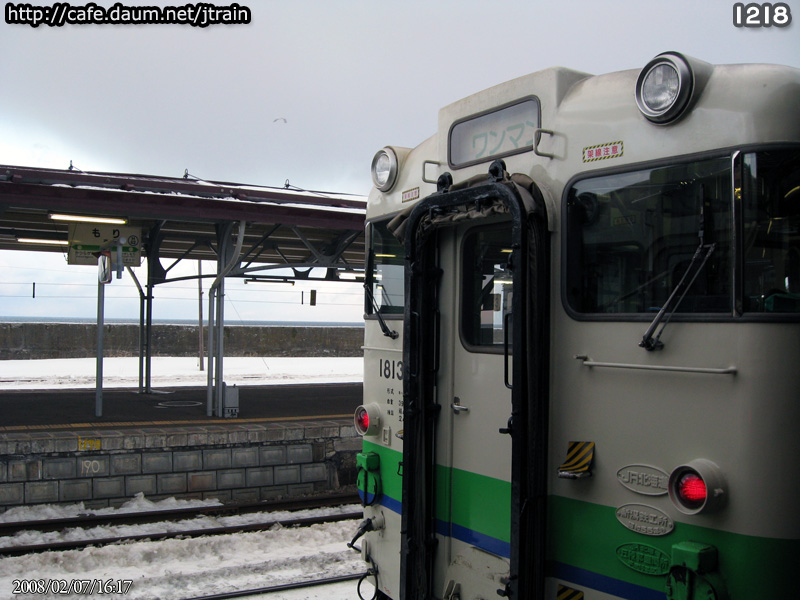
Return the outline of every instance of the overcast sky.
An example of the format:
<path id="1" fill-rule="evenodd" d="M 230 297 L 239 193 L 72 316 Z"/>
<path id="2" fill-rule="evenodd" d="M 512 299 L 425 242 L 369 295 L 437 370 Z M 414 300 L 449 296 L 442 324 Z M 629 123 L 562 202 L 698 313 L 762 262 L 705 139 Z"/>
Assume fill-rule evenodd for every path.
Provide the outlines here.
<path id="1" fill-rule="evenodd" d="M 370 188 L 369 165 L 375 151 L 387 144 L 413 147 L 435 132 L 438 108 L 476 91 L 549 66 L 560 65 L 596 74 L 640 67 L 661 51 L 677 50 L 712 63 L 775 63 L 800 67 L 800 25 L 754 29 L 733 27 L 733 1 L 551 0 L 493 0 L 401 1 L 243 0 L 252 12 L 252 24 L 196 28 L 178 25 L 31 27 L 0 22 L 0 164 L 65 168 L 71 163 L 83 170 L 182 176 L 185 170 L 204 179 L 282 186 L 286 180 L 301 188 L 367 194 Z M 46 313 L 51 310 L 24 298 L 9 298 L 9 288 L 0 285 L 0 316 Z M 26 283 L 45 276 L 21 270 L 18 257 L 0 257 L 4 280 Z M 56 273 L 67 269 L 62 257 L 42 265 Z M 360 320 L 362 306 L 355 300 L 346 320 Z M 795 21 L 800 20 L 800 0 L 788 1 Z M 86 300 L 86 317 L 94 315 L 94 306 Z M 129 4 L 169 5 L 148 0 Z"/>

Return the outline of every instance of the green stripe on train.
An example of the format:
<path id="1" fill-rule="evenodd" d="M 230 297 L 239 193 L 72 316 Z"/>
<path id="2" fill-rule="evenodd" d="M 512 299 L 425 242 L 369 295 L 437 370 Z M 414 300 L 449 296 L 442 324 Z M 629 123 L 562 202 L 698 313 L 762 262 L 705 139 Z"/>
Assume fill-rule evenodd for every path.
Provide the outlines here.
<path id="1" fill-rule="evenodd" d="M 436 475 L 436 495 L 437 519 L 447 522 L 451 521 L 458 525 L 505 542 L 510 542 L 510 502 L 511 488 L 509 482 L 457 469 L 453 469 L 438 465 Z M 364 440 L 363 452 L 375 452 L 380 456 L 383 493 L 399 502 L 402 496 L 402 478 L 397 476 L 399 466 L 402 461 L 402 453 Z M 452 507 L 452 519 L 449 515 L 450 493 L 451 482 L 459 492 L 457 500 Z"/>
<path id="2" fill-rule="evenodd" d="M 509 482 L 461 470 L 437 466 L 437 487 L 440 491 L 437 497 L 437 518 L 445 522 L 449 521 L 473 531 L 483 534 L 507 543 L 510 541 L 511 486 Z M 448 487 L 450 475 L 452 479 L 452 488 L 458 493 L 450 499 Z M 451 504 L 453 514 L 448 518 L 448 500 Z"/>
<path id="3" fill-rule="evenodd" d="M 548 505 L 548 559 L 656 590 L 664 591 L 666 577 L 639 573 L 626 566 L 617 556 L 617 549 L 624 545 L 633 543 L 650 545 L 670 555 L 673 544 L 684 541 L 701 542 L 715 546 L 719 553 L 719 571 L 725 581 L 732 600 L 742 600 L 796 597 L 798 588 L 797 571 L 800 554 L 800 540 L 790 540 L 754 537 L 676 522 L 674 531 L 665 536 L 647 536 L 630 531 L 617 520 L 615 508 L 550 495 Z"/>

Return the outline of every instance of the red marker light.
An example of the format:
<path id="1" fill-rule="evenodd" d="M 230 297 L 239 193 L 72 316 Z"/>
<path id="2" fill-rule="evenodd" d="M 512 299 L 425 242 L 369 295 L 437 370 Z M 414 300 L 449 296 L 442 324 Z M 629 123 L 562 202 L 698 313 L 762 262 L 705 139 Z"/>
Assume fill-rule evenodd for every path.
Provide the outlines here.
<path id="1" fill-rule="evenodd" d="M 369 416 L 367 410 L 362 407 L 357 411 L 356 416 L 356 425 L 359 432 L 363 435 L 369 428 Z"/>
<path id="2" fill-rule="evenodd" d="M 714 512 L 722 509 L 727 501 L 727 484 L 723 473 L 716 464 L 706 459 L 696 459 L 686 464 L 675 467 L 669 477 L 668 490 L 670 498 L 677 509 L 684 514 L 691 515 Z"/>
<path id="3" fill-rule="evenodd" d="M 370 436 L 377 435 L 379 429 L 381 425 L 381 413 L 380 408 L 376 403 L 371 403 L 366 405 L 358 406 L 354 413 L 354 425 L 358 434 L 362 436 Z"/>
<path id="4" fill-rule="evenodd" d="M 680 500 L 688 507 L 698 507 L 703 505 L 707 498 L 707 487 L 704 480 L 698 474 L 691 472 L 686 472 L 680 479 L 678 483 L 677 489 Z"/>

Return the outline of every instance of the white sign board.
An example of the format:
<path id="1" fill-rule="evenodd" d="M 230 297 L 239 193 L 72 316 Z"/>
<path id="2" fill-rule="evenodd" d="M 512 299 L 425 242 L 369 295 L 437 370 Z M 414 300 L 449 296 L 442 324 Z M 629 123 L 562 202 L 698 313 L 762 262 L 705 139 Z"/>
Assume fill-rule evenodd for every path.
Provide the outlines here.
<path id="1" fill-rule="evenodd" d="M 78 223 L 69 226 L 69 240 L 68 265 L 97 265 L 98 261 L 97 255 L 102 249 L 110 252 L 112 261 L 116 261 L 118 244 L 113 243 L 124 238 L 125 242 L 122 246 L 122 257 L 124 266 L 141 266 L 141 247 L 142 239 L 141 228 L 104 224 Z"/>

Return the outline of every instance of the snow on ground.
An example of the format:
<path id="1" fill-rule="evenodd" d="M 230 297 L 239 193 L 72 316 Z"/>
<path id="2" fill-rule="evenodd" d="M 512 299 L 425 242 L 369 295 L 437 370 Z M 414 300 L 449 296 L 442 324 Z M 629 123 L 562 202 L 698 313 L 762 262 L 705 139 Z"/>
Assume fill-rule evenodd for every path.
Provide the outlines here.
<path id="1" fill-rule="evenodd" d="M 363 378 L 363 357 L 230 357 L 223 360 L 224 379 L 228 385 L 250 385 L 360 382 Z M 71 359 L 11 360 L 0 361 L 0 389 L 51 389 L 94 388 L 96 384 L 96 359 L 91 358 Z M 154 387 L 203 386 L 207 385 L 207 371 L 200 371 L 197 357 L 153 357 L 152 362 L 152 373 L 151 382 Z M 137 387 L 139 382 L 139 357 L 105 358 L 103 362 L 103 388 Z"/>
<path id="2" fill-rule="evenodd" d="M 15 594 L 15 580 L 23 579 L 48 582 L 113 581 L 131 581 L 127 595 L 94 593 L 91 597 L 142 600 L 178 600 L 236 590 L 253 589 L 303 580 L 362 573 L 366 570 L 359 554 L 346 546 L 346 542 L 355 534 L 359 520 L 301 527 L 274 526 L 270 531 L 152 542 L 139 542 L 72 551 L 49 552 L 23 557 L 0 557 L 0 599 L 31 598 L 30 594 Z M 323 598 L 327 600 L 356 600 L 356 582 L 352 581 L 324 587 L 271 594 L 263 598 L 271 600 L 298 600 L 302 598 Z M 14 520 L 27 520 L 41 517 L 52 518 L 88 513 L 80 503 L 69 507 L 33 508 L 15 509 Z M 176 501 L 150 502 L 140 495 L 118 511 L 166 509 L 174 507 Z M 300 517 L 353 510 L 352 506 L 301 512 Z M 46 593 L 34 595 L 38 599 L 83 598 L 87 595 Z M 46 543 L 50 534 L 26 533 L 26 543 Z M 119 534 L 119 527 L 111 526 L 93 534 L 103 537 Z M 229 517 L 227 523 L 245 522 L 253 517 Z M 130 526 L 127 533 L 146 532 L 146 526 Z M 272 513 L 274 519 L 286 518 L 287 512 Z M 368 585 L 364 587 L 365 597 L 371 597 L 372 589 Z M 208 526 L 216 526 L 219 520 L 211 519 Z"/>
<path id="3" fill-rule="evenodd" d="M 365 570 L 359 554 L 347 548 L 343 540 L 353 536 L 358 520 L 299 528 L 276 527 L 269 531 L 199 538 L 166 540 L 158 542 L 139 542 L 74 551 L 48 552 L 31 556 L 0 558 L 0 598 L 15 598 L 13 580 L 23 578 L 29 580 L 131 580 L 130 591 L 123 597 L 135 600 L 173 600 L 243 589 L 251 589 L 308 579 L 315 579 L 361 572 Z M 44 594 L 36 598 L 63 598 L 58 594 Z M 115 596 L 95 594 L 99 598 Z M 354 592 L 344 597 L 354 598 Z"/>
<path id="4" fill-rule="evenodd" d="M 142 493 L 138 493 L 133 498 L 117 508 L 108 508 L 86 509 L 83 502 L 71 504 L 57 505 L 48 504 L 14 507 L 9 509 L 0 515 L 0 523 L 53 519 L 61 519 L 92 515 L 110 515 L 127 513 L 163 511 L 169 510 L 218 506 L 223 505 L 218 499 L 183 499 L 167 498 L 155 502 L 148 499 Z"/>
<path id="5" fill-rule="evenodd" d="M 296 511 L 261 511 L 232 516 L 203 516 L 175 521 L 168 521 L 131 525 L 108 525 L 85 529 L 77 527 L 64 530 L 47 532 L 21 531 L 12 536 L 0 537 L 0 548 L 33 545 L 39 545 L 118 537 L 126 537 L 214 528 L 243 526 L 257 523 L 358 512 L 361 508 L 357 504 L 323 509 L 311 509 Z M 84 511 L 80 514 L 110 514 L 102 511 L 121 512 L 138 512 L 128 506 L 127 510 L 117 511 L 106 509 L 95 511 Z M 148 501 L 140 494 L 125 506 L 134 503 L 140 505 Z M 166 505 L 160 510 L 170 510 Z"/>

